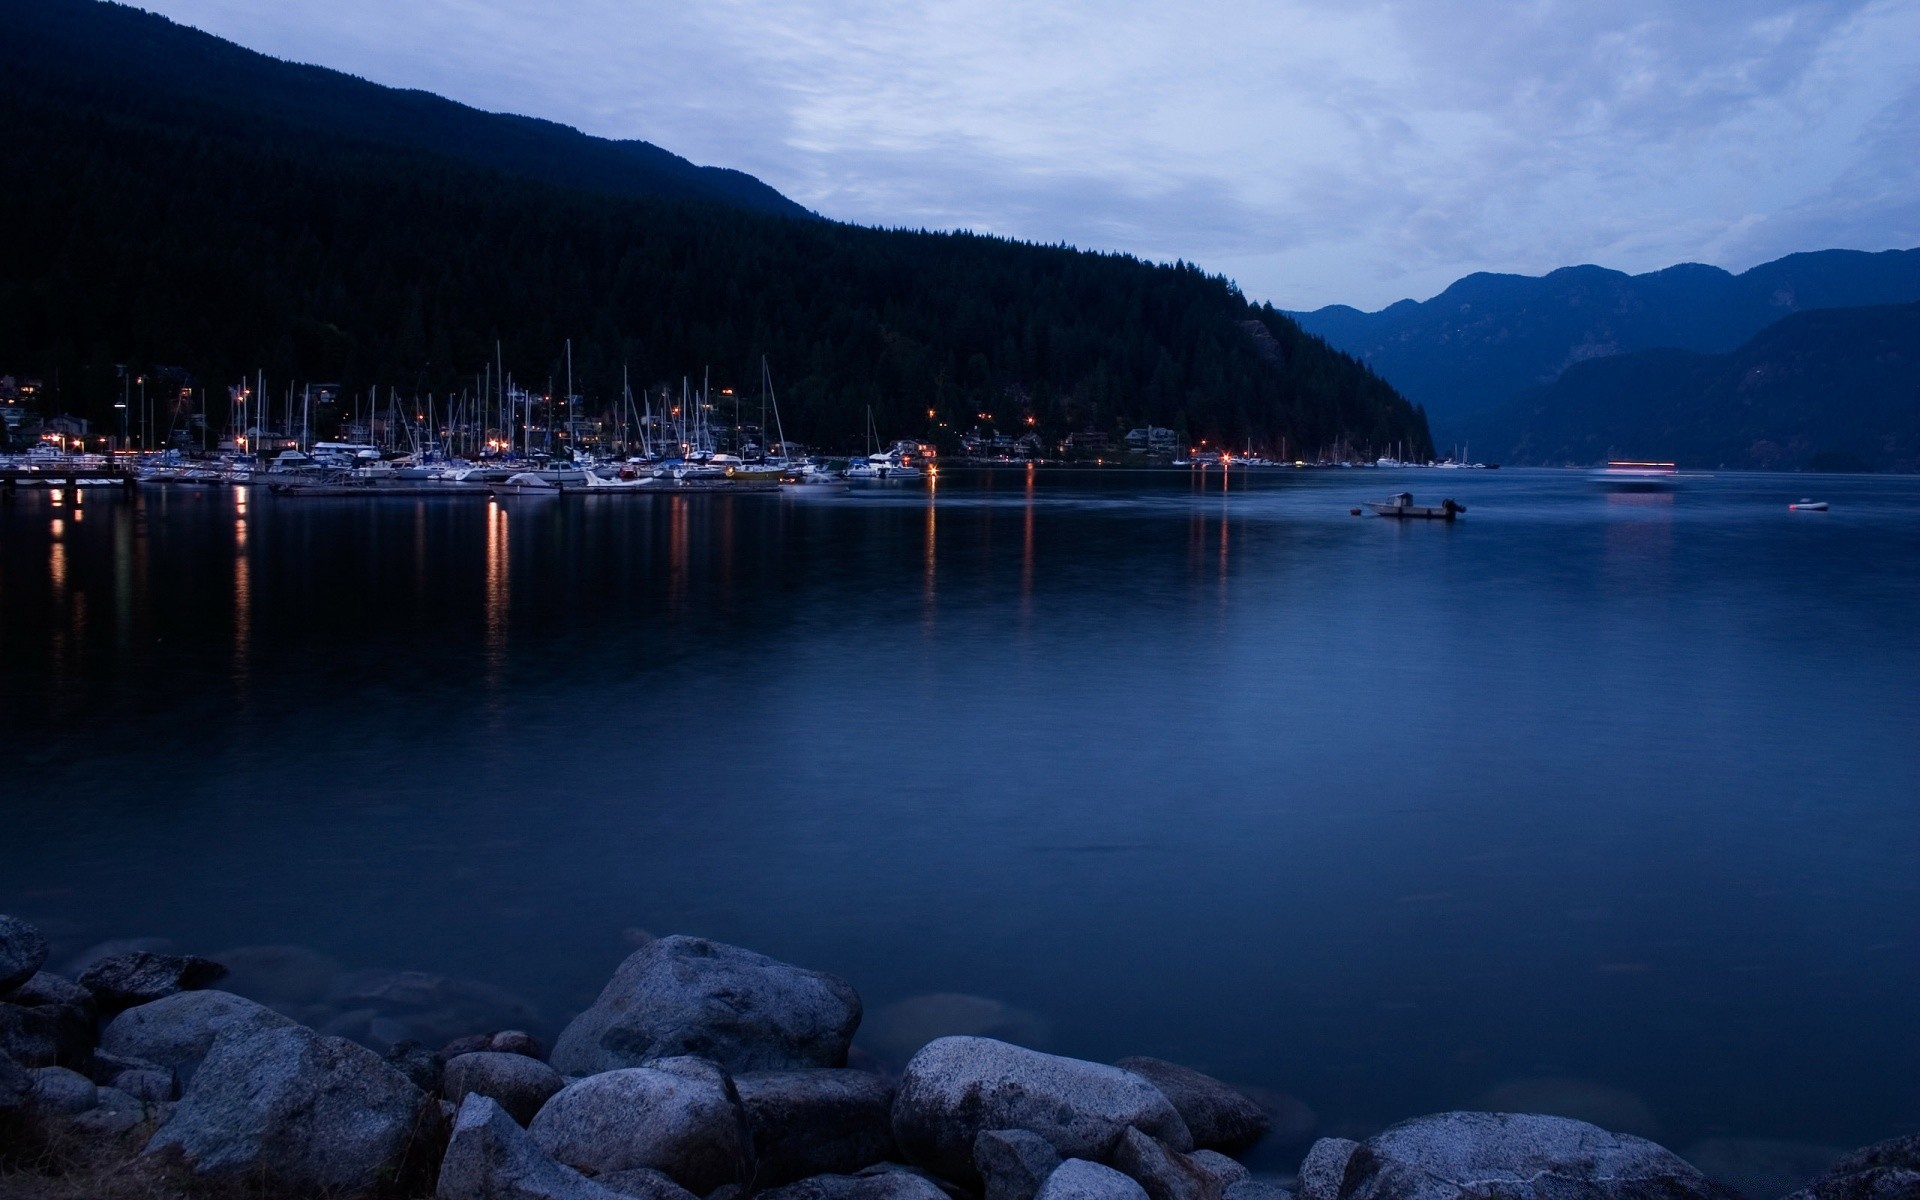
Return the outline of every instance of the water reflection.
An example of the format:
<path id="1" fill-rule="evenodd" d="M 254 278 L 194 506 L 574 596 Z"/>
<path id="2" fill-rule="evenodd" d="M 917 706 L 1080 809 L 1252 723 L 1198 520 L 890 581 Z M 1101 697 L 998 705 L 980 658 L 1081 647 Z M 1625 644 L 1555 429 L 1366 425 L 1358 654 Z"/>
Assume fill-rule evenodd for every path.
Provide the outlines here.
<path id="1" fill-rule="evenodd" d="M 936 481 L 929 476 L 927 487 L 927 500 L 925 512 L 924 541 L 923 630 L 930 635 L 934 632 L 936 589 L 937 542 L 937 522 Z"/>
<path id="2" fill-rule="evenodd" d="M 1021 582 L 1020 588 L 1022 625 L 1027 628 L 1031 624 L 1034 574 L 1035 473 L 1037 468 L 1030 461 L 1026 466 L 1024 492 Z"/>
<path id="3" fill-rule="evenodd" d="M 489 498 L 486 514 L 484 603 L 485 607 L 484 670 L 488 686 L 493 689 L 500 683 L 506 659 L 508 622 L 511 594 L 509 563 L 509 529 L 507 512 L 496 500 Z"/>

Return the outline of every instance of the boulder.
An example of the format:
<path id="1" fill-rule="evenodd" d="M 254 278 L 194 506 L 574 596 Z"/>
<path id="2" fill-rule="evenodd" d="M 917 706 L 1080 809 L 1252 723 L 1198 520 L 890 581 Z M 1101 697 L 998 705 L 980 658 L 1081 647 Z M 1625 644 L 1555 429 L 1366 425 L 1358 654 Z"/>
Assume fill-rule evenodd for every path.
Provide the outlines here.
<path id="1" fill-rule="evenodd" d="M 1806 1188 L 1794 1193 L 1788 1200 L 1907 1200 L 1920 1195 L 1920 1133 L 1884 1141 L 1846 1155 Z"/>
<path id="2" fill-rule="evenodd" d="M 1848 1152 L 1839 1147 L 1767 1139 L 1714 1138 L 1697 1142 L 1679 1153 L 1711 1180 L 1750 1200 L 1776 1200 L 1812 1183 Z"/>
<path id="3" fill-rule="evenodd" d="M 497 1052 L 515 1054 L 542 1060 L 546 1058 L 545 1048 L 539 1038 L 525 1031 L 510 1029 L 493 1033 L 488 1040 L 487 1049 Z"/>
<path id="4" fill-rule="evenodd" d="M 946 1193 L 932 1181 L 913 1173 L 904 1171 L 887 1171 L 848 1175 L 826 1174 L 811 1177 L 758 1194 L 759 1200 L 948 1200 Z"/>
<path id="5" fill-rule="evenodd" d="M 492 1037 L 487 1034 L 466 1034 L 449 1040 L 438 1052 L 439 1058 L 444 1062 L 463 1054 L 478 1052 L 492 1049 Z"/>
<path id="6" fill-rule="evenodd" d="M 847 1069 L 821 1069 L 808 1071 L 749 1072 L 733 1078 L 751 1139 L 755 1189 L 775 1187 L 814 1175 L 849 1174 L 894 1156 L 891 1126 L 893 1083 L 878 1075 Z"/>
<path id="7" fill-rule="evenodd" d="M 1060 1165 L 1061 1159 L 1051 1143 L 1037 1134 L 1018 1129 L 982 1130 L 976 1137 L 974 1145 L 974 1167 L 984 1187 L 984 1200 L 1033 1200 L 1048 1177 Z"/>
<path id="8" fill-rule="evenodd" d="M 738 1182 L 747 1175 L 741 1123 L 730 1098 L 727 1077 L 710 1063 L 692 1057 L 661 1060 L 648 1067 L 617 1070 L 589 1076 L 563 1088 L 542 1107 L 528 1128 L 536 1144 L 563 1164 L 595 1174 L 643 1167 L 663 1171 L 682 1186 L 703 1195 L 726 1183 Z"/>
<path id="9" fill-rule="evenodd" d="M 123 1135 L 157 1114 L 155 1107 L 122 1089 L 115 1087 L 98 1087 L 96 1091 L 96 1104 L 73 1119 L 73 1126 L 81 1132 L 96 1137 L 116 1137 Z"/>
<path id="10" fill-rule="evenodd" d="M 50 1066 L 29 1070 L 30 1084 L 28 1106 L 35 1111 L 48 1114 L 74 1115 L 94 1108 L 98 1103 L 99 1087 L 84 1075 L 64 1067 Z"/>
<path id="11" fill-rule="evenodd" d="M 1249 1180 L 1252 1174 L 1246 1166 L 1226 1155 L 1213 1150 L 1199 1149 L 1186 1156 L 1189 1162 L 1197 1169 L 1212 1178 L 1223 1192 L 1234 1184 Z"/>
<path id="12" fill-rule="evenodd" d="M 461 1103 L 441 1165 L 435 1194 L 436 1200 L 617 1200 L 626 1194 L 589 1179 L 550 1158 L 500 1106 L 484 1095 L 471 1094 Z"/>
<path id="13" fill-rule="evenodd" d="M 1038 1194 L 1038 1200 L 1147 1200 L 1147 1194 L 1137 1182 L 1117 1170 L 1079 1158 L 1069 1158 L 1051 1173 Z"/>
<path id="14" fill-rule="evenodd" d="M 441 1095 L 455 1104 L 461 1104 L 468 1094 L 478 1094 L 492 1099 L 517 1122 L 524 1126 L 529 1123 L 547 1100 L 562 1089 L 564 1082 L 553 1069 L 538 1060 L 515 1054 L 490 1051 L 481 1051 L 458 1056 L 446 1063 L 442 1074 Z"/>
<path id="15" fill-rule="evenodd" d="M 1339 1196 L 1349 1161 L 1359 1144 L 1346 1138 L 1323 1138 L 1314 1142 L 1301 1164 L 1298 1175 L 1300 1200 L 1335 1200 Z"/>
<path id="16" fill-rule="evenodd" d="M 47 941 L 38 928 L 16 917 L 0 914 L 0 997 L 4 997 L 34 976 L 46 960 L 48 952 Z"/>
<path id="17" fill-rule="evenodd" d="M 1204 1169 L 1187 1155 L 1172 1151 L 1155 1139 L 1131 1127 L 1123 1132 L 1107 1162 L 1140 1184 L 1152 1200 L 1221 1200 L 1227 1182 L 1214 1171 Z"/>
<path id="18" fill-rule="evenodd" d="M 1224 1200 L 1297 1200 L 1294 1192 L 1281 1184 L 1268 1179 L 1261 1179 L 1250 1177 L 1232 1182 L 1225 1188 Z"/>
<path id="19" fill-rule="evenodd" d="M 90 1012 L 64 1005 L 25 1006 L 0 1001 L 0 1051 L 26 1068 L 58 1065 L 82 1066 L 90 1053 L 94 1026 Z"/>
<path id="20" fill-rule="evenodd" d="M 20 985 L 6 999 L 10 1003 L 27 1007 L 65 1006 L 91 1014 L 95 1007 L 92 993 L 75 983 L 51 972 L 40 971 Z"/>
<path id="21" fill-rule="evenodd" d="M 1454 1112 L 1422 1117 L 1398 1124 L 1362 1142 L 1349 1157 L 1338 1193 L 1339 1200 L 1453 1200 L 1499 1194 L 1504 1200 L 1552 1200 L 1576 1196 L 1583 1200 L 1710 1200 L 1715 1190 L 1699 1171 L 1662 1146 L 1631 1135 L 1611 1133 L 1579 1120 L 1537 1114 Z"/>
<path id="22" fill-rule="evenodd" d="M 406 1076 L 423 1091 L 431 1095 L 440 1094 L 444 1077 L 444 1060 L 416 1041 L 408 1040 L 394 1044 L 383 1055 L 383 1060 Z"/>
<path id="23" fill-rule="evenodd" d="M 696 1054 L 735 1072 L 843 1066 L 862 1007 L 853 987 L 835 976 L 792 966 L 747 950 L 699 938 L 671 936 L 647 944 L 624 960 L 592 1007 L 568 1025 L 555 1045 L 552 1062 L 564 1074 L 582 1075 L 640 1065 L 657 1058 Z"/>
<path id="24" fill-rule="evenodd" d="M 1257 1141 L 1271 1129 L 1271 1118 L 1255 1101 L 1225 1083 L 1190 1068 L 1156 1058 L 1140 1056 L 1120 1059 L 1114 1065 L 1144 1077 L 1166 1095 L 1187 1125 L 1196 1147 L 1226 1150 L 1244 1149 Z"/>
<path id="25" fill-rule="evenodd" d="M 1496 1086 L 1480 1098 L 1480 1107 L 1486 1111 L 1554 1115 L 1582 1121 L 1609 1130 L 1649 1138 L 1658 1136 L 1661 1126 L 1652 1111 L 1638 1095 L 1620 1088 L 1588 1080 L 1563 1077 L 1542 1077 L 1511 1080 Z"/>
<path id="26" fill-rule="evenodd" d="M 226 974 L 226 968 L 213 960 L 187 955 L 169 955 L 138 950 L 101 958 L 79 975 L 77 982 L 91 992 L 100 1008 L 109 1012 L 147 1003 L 178 993 L 208 987 Z"/>
<path id="27" fill-rule="evenodd" d="M 441 1114 L 433 1101 L 369 1050 L 341 1039 L 324 1037 L 275 1015 L 232 1022 L 221 1029 L 168 1121 L 148 1143 L 148 1154 L 177 1149 L 197 1175 L 268 1179 L 289 1190 L 359 1197 L 408 1174 L 428 1151 Z"/>
<path id="28" fill-rule="evenodd" d="M 979 1183 L 971 1153 L 981 1130 L 1022 1129 L 1042 1136 L 1065 1158 L 1105 1159 L 1130 1125 L 1182 1151 L 1193 1147 L 1188 1129 L 1166 1096 L 1140 1076 L 1108 1065 L 1050 1055 L 986 1038 L 947 1036 L 926 1045 L 906 1066 L 893 1109 L 894 1139 L 907 1160 L 969 1187 Z"/>
<path id="29" fill-rule="evenodd" d="M 638 1200 L 698 1200 L 694 1196 L 663 1173 L 649 1168 L 632 1168 L 627 1170 L 611 1172 L 596 1177 L 595 1182 L 613 1191 Z M 721 1197 L 731 1188 L 738 1189 L 738 1185 L 729 1185 L 717 1190 L 709 1200 Z"/>
<path id="30" fill-rule="evenodd" d="M 324 998 L 335 977 L 340 974 L 340 963 L 328 956 L 299 945 L 251 945 L 232 948 L 214 956 L 215 960 L 229 968 L 223 983 L 223 989 L 265 1005 L 280 1008 L 315 1004 Z"/>
<path id="31" fill-rule="evenodd" d="M 224 1028 L 243 1022 L 269 1026 L 292 1026 L 294 1022 L 253 1001 L 220 990 L 182 991 L 118 1013 L 101 1032 L 100 1049 L 113 1055 L 139 1059 L 175 1072 L 184 1087 L 188 1084 Z"/>
<path id="32" fill-rule="evenodd" d="M 867 1020 L 860 1033 L 860 1042 L 884 1062 L 898 1068 L 931 1041 L 947 1036 L 987 1037 L 1035 1049 L 1044 1049 L 1052 1037 L 1047 1021 L 1033 1013 L 991 998 L 959 993 L 934 993 L 907 998 L 881 1007 Z"/>

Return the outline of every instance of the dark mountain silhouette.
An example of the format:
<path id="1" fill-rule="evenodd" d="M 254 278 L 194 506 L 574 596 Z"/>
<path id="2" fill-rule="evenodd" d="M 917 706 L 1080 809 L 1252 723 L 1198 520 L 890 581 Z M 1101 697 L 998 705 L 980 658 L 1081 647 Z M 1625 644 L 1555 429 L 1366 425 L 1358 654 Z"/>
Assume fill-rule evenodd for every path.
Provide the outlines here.
<path id="1" fill-rule="evenodd" d="M 564 339 L 573 339 L 575 376 L 590 401 L 616 398 L 627 365 L 637 386 L 712 368 L 714 386 L 757 391 L 761 355 L 771 358 L 790 432 L 823 446 L 858 444 L 869 404 L 884 435 L 946 435 L 981 421 L 1050 434 L 1155 422 L 1199 437 L 1291 447 L 1430 445 L 1424 417 L 1368 369 L 1201 270 L 978 236 L 864 229 L 812 218 L 747 176 L 694 167 L 643 143 L 610 142 L 266 58 L 130 8 L 88 0 L 0 0 L 9 63 L 0 76 L 0 250 L 0 371 L 44 375 L 51 403 L 105 421 L 122 391 L 116 364 L 177 366 L 213 390 L 264 368 L 271 387 L 302 379 L 418 391 L 469 388 L 498 352 L 515 379 L 539 388 L 558 375 Z"/>
<path id="2" fill-rule="evenodd" d="M 1428 412 L 1442 441 L 1460 440 L 1467 415 L 1493 408 L 1522 390 L 1549 383 L 1576 362 L 1664 346 L 1708 354 L 1728 353 L 1789 313 L 1815 309 L 1920 301 L 1920 249 L 1875 253 L 1835 250 L 1792 255 L 1736 275 L 1704 264 L 1684 264 L 1637 276 L 1593 266 L 1568 267 L 1540 277 L 1480 273 L 1463 278 L 1427 302 L 1402 301 L 1373 314 L 1340 305 L 1294 315 L 1304 328 L 1363 360 Z"/>
<path id="3" fill-rule="evenodd" d="M 1729 354 L 1712 355 L 1662 348 L 1576 363 L 1551 384 L 1525 392 L 1504 405 L 1461 421 L 1462 436 L 1471 437 L 1476 453 L 1508 462 L 1544 464 L 1594 463 L 1609 457 L 1654 458 L 1709 468 L 1920 471 L 1920 309 L 1920 304 L 1822 309 L 1787 316 Z"/>

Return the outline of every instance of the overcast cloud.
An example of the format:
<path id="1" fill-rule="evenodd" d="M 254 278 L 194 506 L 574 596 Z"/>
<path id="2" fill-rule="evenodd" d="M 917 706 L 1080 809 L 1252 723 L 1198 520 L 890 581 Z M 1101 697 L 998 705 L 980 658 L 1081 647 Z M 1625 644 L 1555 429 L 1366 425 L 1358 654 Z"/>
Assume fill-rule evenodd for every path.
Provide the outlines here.
<path id="1" fill-rule="evenodd" d="M 1738 270 L 1789 252 L 1835 246 L 1875 249 L 1920 245 L 1920 0 L 1526 0 L 1292 0 L 1174 3 L 1074 0 L 711 0 L 677 4 L 612 0 L 142 0 L 144 6 L 266 52 L 442 94 L 479 107 L 548 117 L 603 136 L 646 139 L 698 162 L 745 169 L 823 215 L 864 224 L 967 229 L 1194 262 L 1237 279 L 1251 296 L 1291 308 L 1425 297 L 1474 269 L 1536 273 L 1582 261 L 1638 272 L 1692 259 Z"/>

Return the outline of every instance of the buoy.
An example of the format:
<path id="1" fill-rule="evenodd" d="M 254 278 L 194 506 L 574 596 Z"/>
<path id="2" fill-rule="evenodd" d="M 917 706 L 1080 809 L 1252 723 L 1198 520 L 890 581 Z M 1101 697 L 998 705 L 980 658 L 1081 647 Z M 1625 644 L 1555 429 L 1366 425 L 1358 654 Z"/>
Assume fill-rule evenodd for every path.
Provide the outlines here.
<path id="1" fill-rule="evenodd" d="M 1359 507 L 1350 509 L 1350 515 L 1355 516 L 1362 516 L 1362 511 Z"/>

